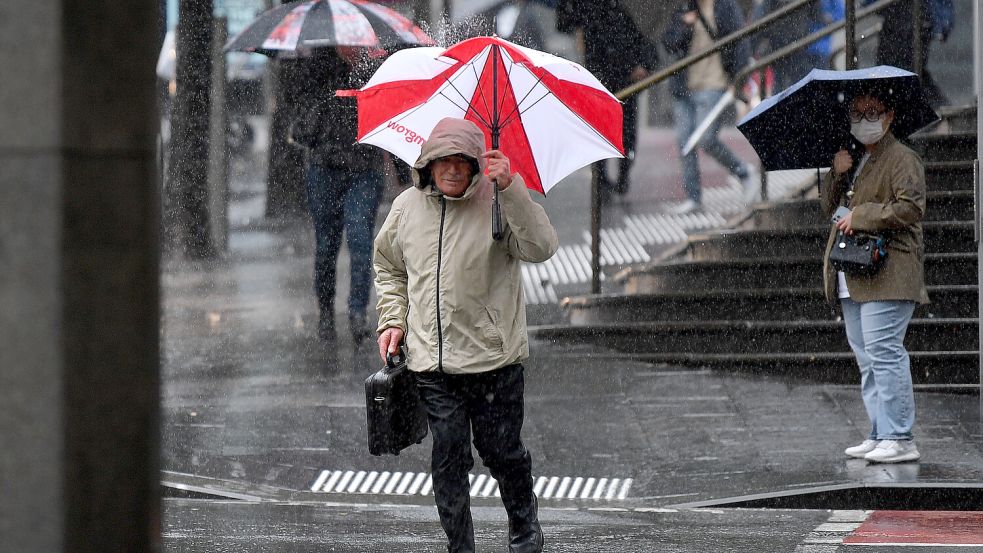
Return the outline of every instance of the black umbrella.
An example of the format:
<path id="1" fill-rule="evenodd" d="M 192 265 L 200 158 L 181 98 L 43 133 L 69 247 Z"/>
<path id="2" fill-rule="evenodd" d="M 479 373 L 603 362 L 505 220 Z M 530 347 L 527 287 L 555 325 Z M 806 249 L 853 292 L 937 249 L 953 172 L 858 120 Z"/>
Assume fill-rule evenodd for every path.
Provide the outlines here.
<path id="1" fill-rule="evenodd" d="M 858 94 L 871 93 L 894 108 L 895 116 L 891 131 L 897 137 L 902 138 L 939 119 L 924 97 L 918 77 L 913 73 L 891 66 L 878 66 L 870 68 L 848 71 L 834 71 L 814 69 L 805 77 L 781 93 L 765 100 L 738 123 L 738 127 L 754 148 L 766 170 L 802 169 L 829 166 L 836 152 L 856 143 L 850 134 L 848 111 L 851 99 Z"/>
<path id="2" fill-rule="evenodd" d="M 389 49 L 404 46 L 433 45 L 434 41 L 410 20 L 390 8 L 365 0 L 302 0 L 281 5 L 261 14 L 242 31 L 227 43 L 225 50 L 251 52 L 273 56 L 282 52 L 293 52 L 303 48 L 347 46 Z"/>

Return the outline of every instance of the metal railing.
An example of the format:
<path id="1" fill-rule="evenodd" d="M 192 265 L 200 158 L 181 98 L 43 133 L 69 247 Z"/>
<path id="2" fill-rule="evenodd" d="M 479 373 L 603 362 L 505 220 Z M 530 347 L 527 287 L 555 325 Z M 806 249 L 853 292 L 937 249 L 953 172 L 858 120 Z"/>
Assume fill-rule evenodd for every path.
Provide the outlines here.
<path id="1" fill-rule="evenodd" d="M 833 34 L 846 26 L 846 21 L 842 20 L 831 24 L 765 56 L 739 71 L 733 80 L 733 85 L 738 88 L 750 75 L 774 63 L 779 60 L 797 52 L 819 40 Z M 873 4 L 855 12 L 857 22 L 875 14 L 882 9 L 901 0 L 881 0 Z M 854 44 L 853 51 L 855 52 L 856 38 L 848 35 L 844 46 L 849 62 L 851 57 L 855 60 L 856 55 L 850 56 L 850 43 Z"/>
<path id="2" fill-rule="evenodd" d="M 853 0 L 846 0 L 846 17 L 773 52 L 741 70 L 735 77 L 733 84 L 737 90 L 750 75 L 842 29 L 846 29 L 845 51 L 847 55 L 846 69 L 856 69 L 856 23 L 901 0 L 881 0 L 858 11 Z M 615 93 L 618 100 L 623 100 L 650 88 L 687 69 L 692 65 L 719 52 L 729 46 L 747 38 L 761 30 L 818 0 L 798 0 L 720 39 L 706 49 L 683 58 L 650 76 Z M 591 293 L 598 294 L 601 290 L 600 278 L 601 274 L 600 257 L 601 203 L 600 175 L 596 169 L 592 171 L 591 188 Z M 921 2 L 916 1 L 913 13 L 914 21 L 921 22 Z M 920 75 L 922 61 L 916 50 L 915 67 Z M 915 31 L 913 48 L 919 48 L 920 33 Z M 762 195 L 766 194 L 764 180 L 762 184 Z"/>

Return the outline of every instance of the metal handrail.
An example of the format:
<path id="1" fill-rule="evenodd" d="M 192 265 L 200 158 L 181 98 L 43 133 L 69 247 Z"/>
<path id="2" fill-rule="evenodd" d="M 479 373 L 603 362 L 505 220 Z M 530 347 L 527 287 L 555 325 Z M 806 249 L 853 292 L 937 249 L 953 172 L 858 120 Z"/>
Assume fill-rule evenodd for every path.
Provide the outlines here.
<path id="1" fill-rule="evenodd" d="M 810 45 L 815 42 L 840 30 L 847 24 L 842 20 L 831 24 L 767 55 L 739 71 L 733 80 L 735 87 L 740 84 L 753 73 Z M 882 0 L 856 12 L 856 20 L 858 21 L 873 15 L 880 10 L 895 3 L 900 0 Z"/>
<path id="2" fill-rule="evenodd" d="M 616 97 L 620 100 L 624 100 L 688 68 L 693 64 L 718 52 L 728 46 L 745 38 L 777 20 L 783 18 L 817 0 L 797 0 L 797 1 L 771 13 L 761 19 L 734 32 L 720 39 L 704 50 L 681 59 L 664 69 L 615 93 Z"/>

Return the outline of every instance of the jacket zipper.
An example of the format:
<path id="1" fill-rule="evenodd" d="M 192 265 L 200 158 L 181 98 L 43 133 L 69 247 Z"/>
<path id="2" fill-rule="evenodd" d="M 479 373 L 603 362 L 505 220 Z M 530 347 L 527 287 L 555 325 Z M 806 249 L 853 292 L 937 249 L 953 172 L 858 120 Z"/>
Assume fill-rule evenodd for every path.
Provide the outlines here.
<path id="1" fill-rule="evenodd" d="M 438 371 L 444 372 L 442 364 L 443 343 L 442 336 L 441 311 L 440 302 L 440 278 L 442 258 L 442 246 L 444 227 L 446 208 L 446 199 L 442 194 L 440 198 L 441 204 L 441 215 L 438 239 L 438 243 L 436 281 L 436 314 L 438 349 Z"/>

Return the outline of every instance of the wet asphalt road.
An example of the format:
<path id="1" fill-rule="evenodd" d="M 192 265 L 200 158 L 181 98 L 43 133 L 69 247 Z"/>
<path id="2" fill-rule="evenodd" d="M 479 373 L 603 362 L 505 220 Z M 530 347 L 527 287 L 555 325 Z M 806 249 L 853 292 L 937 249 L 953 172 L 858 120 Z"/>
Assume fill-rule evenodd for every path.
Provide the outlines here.
<path id="1" fill-rule="evenodd" d="M 434 508 L 407 507 L 397 508 L 374 505 L 341 505 L 218 503 L 174 500 L 167 504 L 169 516 L 164 529 L 164 538 L 168 553 L 188 553 L 206 551 L 214 553 L 241 553 L 259 551 L 276 551 L 282 553 L 344 552 L 349 553 L 393 553 L 446 551 Z M 827 520 L 828 514 L 821 511 L 749 511 L 717 510 L 650 513 L 571 511 L 545 509 L 542 513 L 548 551 L 597 553 L 702 552 L 762 552 L 793 551 L 805 535 Z M 473 509 L 476 528 L 476 544 L 479 551 L 506 551 L 505 513 L 503 509 L 483 507 Z"/>
<path id="2" fill-rule="evenodd" d="M 884 467 L 844 460 L 841 449 L 863 439 L 868 426 L 856 388 L 777 378 L 656 366 L 623 360 L 593 347 L 532 343 L 532 358 L 527 363 L 527 414 L 523 437 L 533 456 L 536 476 L 632 480 L 625 501 L 658 506 L 847 482 L 980 482 L 983 478 L 978 396 L 919 393 L 916 434 L 924 457 L 920 463 Z M 308 236 L 301 225 L 293 232 L 234 234 L 235 258 L 202 266 L 173 260 L 165 267 L 163 345 L 163 469 L 295 490 L 308 490 L 323 471 L 428 472 L 429 440 L 397 457 L 370 457 L 365 446 L 363 379 L 381 366 L 371 343 L 355 351 L 339 315 L 339 345 L 331 350 L 314 338 L 316 315 L 310 296 Z"/>

